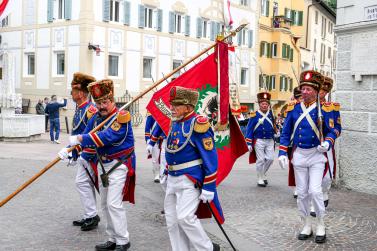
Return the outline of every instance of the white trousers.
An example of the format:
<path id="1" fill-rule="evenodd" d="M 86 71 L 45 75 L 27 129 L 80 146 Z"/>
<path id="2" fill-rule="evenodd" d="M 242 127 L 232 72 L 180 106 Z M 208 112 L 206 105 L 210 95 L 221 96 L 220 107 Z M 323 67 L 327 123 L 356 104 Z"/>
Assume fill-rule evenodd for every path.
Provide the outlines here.
<path id="1" fill-rule="evenodd" d="M 160 169 L 159 171 L 160 183 L 164 192 L 166 191 L 167 181 L 167 174 L 165 174 L 166 166 L 167 164 L 165 155 L 166 151 L 165 149 L 166 147 L 166 139 L 164 139 L 161 146 L 160 161 Z"/>
<path id="2" fill-rule="evenodd" d="M 160 154 L 159 144 L 158 142 L 153 146 L 152 153 L 152 169 L 154 177 L 154 179 L 155 179 L 159 178 L 160 168 L 159 160 Z"/>
<path id="3" fill-rule="evenodd" d="M 256 162 L 256 168 L 257 172 L 259 172 L 264 175 L 268 170 L 272 164 L 274 159 L 274 140 L 272 139 L 257 139 L 254 147 L 256 154 L 257 159 Z"/>
<path id="4" fill-rule="evenodd" d="M 127 225 L 126 210 L 123 204 L 123 189 L 125 184 L 128 168 L 124 165 L 119 165 L 109 176 L 109 187 L 104 188 L 101 181 L 100 189 L 101 201 L 101 208 L 104 215 L 106 219 L 106 232 L 109 237 L 109 241 L 114 242 L 118 245 L 126 245 L 129 241 L 129 233 L 127 229 Z M 104 167 L 107 172 L 113 166 L 118 162 L 115 160 L 109 163 L 104 163 Z"/>
<path id="5" fill-rule="evenodd" d="M 322 217 L 325 213 L 325 209 L 323 200 L 323 196 L 321 184 L 326 161 L 324 154 L 319 152 L 316 148 L 312 148 L 308 149 L 297 148 L 294 152 L 293 156 L 292 161 L 294 168 L 296 187 L 298 195 L 297 201 L 298 207 L 300 214 L 304 217 L 309 216 L 310 212 L 310 201 L 312 201 L 317 217 Z"/>
<path id="6" fill-rule="evenodd" d="M 202 251 L 213 251 L 213 246 L 211 241 L 204 230 L 199 220 L 195 214 L 199 204 L 199 190 L 195 188 L 193 182 L 188 179 L 185 175 L 175 176 L 168 175 L 167 184 L 167 188 L 165 198 L 164 207 L 167 226 L 171 244 L 173 251 L 188 251 L 192 249 Z"/>
<path id="7" fill-rule="evenodd" d="M 85 168 L 87 169 L 95 181 L 95 175 L 93 170 L 88 161 L 80 157 L 78 160 L 77 171 L 75 182 L 77 191 L 78 191 L 79 195 L 84 211 L 83 219 L 91 218 L 97 215 L 95 187 L 93 183 L 85 170 Z"/>

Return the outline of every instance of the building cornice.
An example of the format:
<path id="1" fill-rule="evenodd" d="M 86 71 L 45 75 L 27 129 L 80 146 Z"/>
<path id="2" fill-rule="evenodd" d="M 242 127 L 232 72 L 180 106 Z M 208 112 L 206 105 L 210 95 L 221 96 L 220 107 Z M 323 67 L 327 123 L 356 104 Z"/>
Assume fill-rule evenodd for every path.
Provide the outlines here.
<path id="1" fill-rule="evenodd" d="M 375 21 L 362 21 L 354 23 L 347 24 L 341 25 L 336 25 L 334 28 L 334 30 L 337 34 L 348 33 L 348 32 L 353 33 L 356 29 L 357 31 L 364 30 L 375 30 L 377 26 L 377 20 L 373 20 Z"/>

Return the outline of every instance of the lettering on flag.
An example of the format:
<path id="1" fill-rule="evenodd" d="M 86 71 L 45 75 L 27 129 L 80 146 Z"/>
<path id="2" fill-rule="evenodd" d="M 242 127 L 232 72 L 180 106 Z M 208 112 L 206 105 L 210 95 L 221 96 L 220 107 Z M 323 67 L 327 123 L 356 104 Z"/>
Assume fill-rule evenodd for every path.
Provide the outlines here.
<path id="1" fill-rule="evenodd" d="M 155 107 L 156 106 L 159 110 L 159 111 L 170 119 L 172 118 L 171 111 L 167 105 L 165 104 L 161 98 L 157 99 L 159 100 L 154 100 Z"/>

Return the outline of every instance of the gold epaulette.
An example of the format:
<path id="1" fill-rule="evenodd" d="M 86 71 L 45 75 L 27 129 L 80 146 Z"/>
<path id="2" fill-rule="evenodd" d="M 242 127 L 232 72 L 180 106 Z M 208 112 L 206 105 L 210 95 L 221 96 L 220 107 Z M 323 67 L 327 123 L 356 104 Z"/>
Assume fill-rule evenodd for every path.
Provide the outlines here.
<path id="1" fill-rule="evenodd" d="M 97 111 L 97 108 L 92 104 L 91 103 L 87 111 L 87 116 L 89 120 L 96 112 L 97 114 L 98 109 Z"/>
<path id="2" fill-rule="evenodd" d="M 204 133 L 208 131 L 210 127 L 211 126 L 207 117 L 203 116 L 199 116 L 195 118 L 194 131 L 198 133 Z"/>
<path id="3" fill-rule="evenodd" d="M 254 111 L 252 112 L 250 112 L 249 117 L 250 118 L 252 118 L 256 116 L 256 112 Z"/>
<path id="4" fill-rule="evenodd" d="M 295 101 L 288 103 L 288 105 L 286 109 L 286 113 L 290 112 L 291 111 L 292 111 L 297 103 L 298 102 Z"/>
<path id="5" fill-rule="evenodd" d="M 340 103 L 334 102 L 333 105 L 333 110 L 336 111 L 340 111 L 341 106 Z"/>
<path id="6" fill-rule="evenodd" d="M 322 106 L 322 110 L 326 112 L 332 112 L 334 110 L 333 105 L 331 102 L 324 102 Z"/>
<path id="7" fill-rule="evenodd" d="M 122 110 L 122 111 L 119 112 L 117 116 L 117 122 L 120 123 L 127 123 L 131 120 L 131 116 L 129 112 L 127 111 Z"/>

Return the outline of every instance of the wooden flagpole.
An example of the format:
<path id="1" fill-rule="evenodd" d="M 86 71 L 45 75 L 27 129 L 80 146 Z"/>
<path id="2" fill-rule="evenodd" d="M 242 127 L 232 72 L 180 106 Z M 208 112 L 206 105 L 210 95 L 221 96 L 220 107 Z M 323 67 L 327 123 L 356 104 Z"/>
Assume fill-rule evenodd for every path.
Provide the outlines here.
<path id="1" fill-rule="evenodd" d="M 130 101 L 126 104 L 122 106 L 119 110 L 123 110 L 128 108 L 131 104 L 139 99 L 162 83 L 167 79 L 198 58 L 216 46 L 217 43 L 214 44 L 205 49 L 183 64 L 178 67 L 158 81 L 142 92 L 136 96 Z M 44 174 L 48 170 L 61 160 L 57 157 L 49 163 L 40 171 L 15 190 L 15 191 L 6 197 L 5 199 L 0 202 L 0 208 L 4 205 L 10 200 L 27 187 L 38 178 Z M 248 24 L 242 24 L 233 31 L 232 31 L 226 36 L 219 39 L 219 41 L 223 41 L 235 35 L 244 28 Z M 97 131 L 101 128 L 112 118 L 110 116 L 97 126 L 89 132 L 92 133 Z M 67 150 L 71 153 L 75 146 L 73 146 Z"/>

